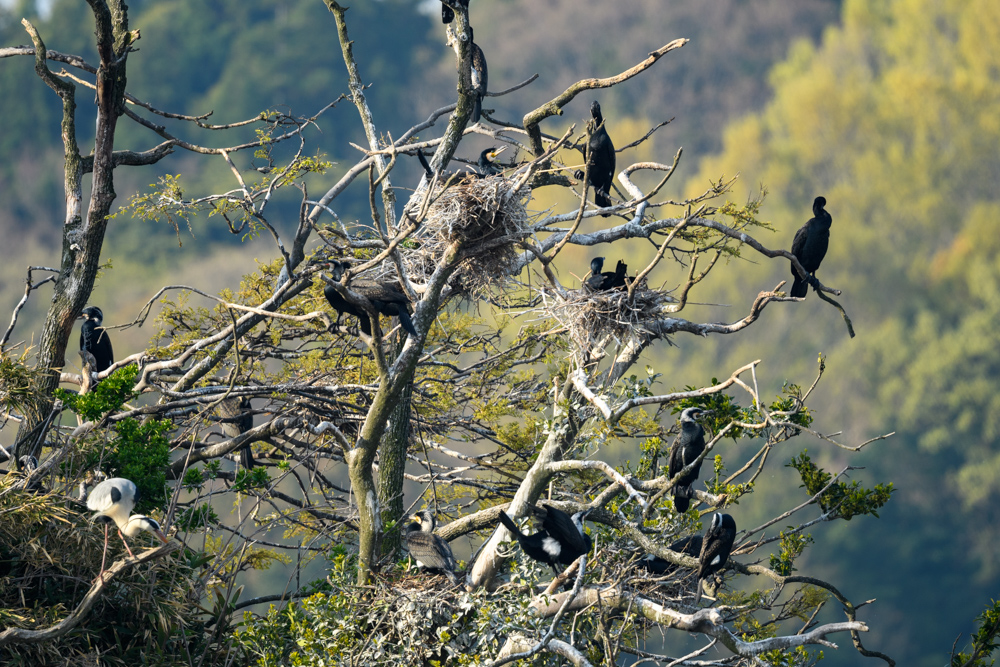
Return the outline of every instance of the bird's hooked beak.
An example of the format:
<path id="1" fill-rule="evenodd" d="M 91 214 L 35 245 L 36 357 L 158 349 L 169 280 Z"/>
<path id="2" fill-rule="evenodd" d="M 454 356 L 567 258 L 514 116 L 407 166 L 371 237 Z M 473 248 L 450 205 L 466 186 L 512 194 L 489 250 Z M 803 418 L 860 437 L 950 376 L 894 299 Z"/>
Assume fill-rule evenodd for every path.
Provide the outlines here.
<path id="1" fill-rule="evenodd" d="M 491 161 L 495 160 L 497 157 L 507 149 L 507 146 L 502 146 L 487 154 Z"/>
<path id="2" fill-rule="evenodd" d="M 409 517 L 410 520 L 413 521 L 422 526 L 422 522 L 421 518 L 419 514 L 414 514 Z"/>

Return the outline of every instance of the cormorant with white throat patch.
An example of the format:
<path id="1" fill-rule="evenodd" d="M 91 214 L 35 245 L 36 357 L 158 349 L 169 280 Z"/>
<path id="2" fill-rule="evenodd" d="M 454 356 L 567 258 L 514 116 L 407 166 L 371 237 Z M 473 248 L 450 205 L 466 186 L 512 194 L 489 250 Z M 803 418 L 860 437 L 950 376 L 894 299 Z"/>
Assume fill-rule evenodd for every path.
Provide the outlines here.
<path id="1" fill-rule="evenodd" d="M 705 449 L 704 429 L 696 420 L 702 416 L 707 411 L 696 407 L 690 407 L 683 410 L 680 419 L 680 432 L 672 444 L 670 451 L 668 475 L 671 479 L 699 457 Z M 689 473 L 682 476 L 677 482 L 673 488 L 674 505 L 679 513 L 686 512 L 690 505 L 691 485 L 697 480 L 700 473 L 701 463 L 698 463 Z"/>
<path id="2" fill-rule="evenodd" d="M 452 584 L 457 584 L 459 580 L 455 572 L 457 564 L 449 545 L 446 541 L 433 533 L 437 523 L 432 512 L 424 510 L 411 516 L 412 523 L 408 525 L 404 537 L 410 555 L 416 560 L 419 567 L 431 573 L 441 573 L 447 576 Z"/>
<path id="3" fill-rule="evenodd" d="M 108 334 L 102 325 L 103 321 L 103 312 L 97 306 L 90 306 L 83 310 L 79 318 L 85 320 L 81 327 L 80 338 L 80 350 L 90 352 L 94 356 L 96 363 L 95 371 L 99 373 L 107 369 L 114 363 L 112 345 Z"/>

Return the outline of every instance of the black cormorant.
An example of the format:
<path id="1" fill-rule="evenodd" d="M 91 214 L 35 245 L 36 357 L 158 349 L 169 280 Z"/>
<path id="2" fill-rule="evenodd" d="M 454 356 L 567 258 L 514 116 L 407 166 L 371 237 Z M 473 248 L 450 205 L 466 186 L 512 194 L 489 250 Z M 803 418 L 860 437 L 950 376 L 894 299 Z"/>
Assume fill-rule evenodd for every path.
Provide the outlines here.
<path id="1" fill-rule="evenodd" d="M 470 42 L 472 50 L 471 57 L 471 75 L 472 91 L 475 97 L 473 110 L 471 120 L 472 124 L 478 123 L 481 117 L 482 101 L 485 97 L 487 92 L 488 78 L 488 69 L 486 60 L 483 51 L 473 40 L 473 31 L 470 26 Z"/>
<path id="2" fill-rule="evenodd" d="M 79 318 L 85 320 L 81 327 L 80 338 L 80 350 L 90 352 L 94 356 L 96 363 L 95 371 L 99 373 L 110 367 L 113 363 L 113 349 L 108 333 L 102 326 L 103 316 L 102 310 L 94 305 L 83 309 Z"/>
<path id="3" fill-rule="evenodd" d="M 552 506 L 543 506 L 537 510 L 544 512 L 542 529 L 531 535 L 526 535 L 521 532 L 513 521 L 505 512 L 501 511 L 499 517 L 501 522 L 516 539 L 525 553 L 531 558 L 539 562 L 549 564 L 557 576 L 561 572 L 557 565 L 568 565 L 591 550 L 592 542 L 590 536 L 586 534 L 583 528 L 583 521 L 590 510 L 576 513 L 572 516 Z"/>
<path id="4" fill-rule="evenodd" d="M 442 2 L 442 6 L 441 15 L 443 24 L 450 24 L 454 19 L 454 11 L 447 3 Z M 467 8 L 469 4 L 468 0 L 452 0 L 452 4 L 463 6 Z"/>
<path id="5" fill-rule="evenodd" d="M 446 541 L 432 532 L 437 524 L 433 514 L 426 509 L 410 517 L 412 521 L 407 527 L 404 537 L 409 553 L 416 561 L 418 566 L 432 573 L 441 573 L 447 576 L 452 584 L 457 584 L 459 580 L 455 572 L 457 564 L 449 545 Z"/>
<path id="6" fill-rule="evenodd" d="M 409 314 L 409 302 L 404 293 L 389 283 L 370 281 L 356 281 L 349 284 L 349 289 L 366 298 L 378 313 L 399 319 L 401 327 L 409 334 L 416 337 L 416 332 Z M 324 290 L 324 294 L 331 306 L 340 313 L 347 313 L 358 317 L 361 330 L 367 335 L 371 335 L 371 327 L 368 314 L 364 309 L 349 302 L 331 285 L 327 284 Z M 330 265 L 331 276 L 334 281 L 339 281 L 344 272 L 350 265 L 346 262 L 333 261 Z"/>
<path id="7" fill-rule="evenodd" d="M 728 514 L 714 513 L 710 528 L 706 531 L 699 556 L 698 589 L 695 602 L 700 601 L 702 589 L 702 581 L 724 567 L 730 555 L 736 535 L 737 529 L 734 519 Z"/>
<path id="8" fill-rule="evenodd" d="M 703 539 L 701 535 L 691 535 L 675 541 L 667 547 L 672 551 L 695 558 L 699 557 L 702 547 Z M 668 574 L 674 571 L 678 566 L 671 562 L 653 554 L 649 554 L 639 561 L 639 565 L 654 574 L 661 575 Z"/>
<path id="9" fill-rule="evenodd" d="M 706 411 L 696 407 L 690 407 L 683 410 L 680 420 L 680 433 L 671 445 L 669 463 L 669 475 L 671 479 L 679 473 L 688 465 L 697 459 L 705 449 L 704 429 L 696 420 Z M 679 513 L 686 512 L 690 505 L 690 487 L 697 480 L 700 473 L 701 464 L 699 463 L 687 474 L 681 477 L 673 488 L 674 505 Z"/>
<path id="10" fill-rule="evenodd" d="M 498 175 L 502 173 L 502 169 L 498 167 L 495 161 L 498 156 L 507 149 L 505 145 L 500 147 L 491 147 L 482 151 L 477 162 L 478 172 L 478 177 L 483 178 L 490 176 Z"/>
<path id="11" fill-rule="evenodd" d="M 253 416 L 251 410 L 251 403 L 248 397 L 227 398 L 216 407 L 217 413 L 224 419 L 220 423 L 220 427 L 224 435 L 228 438 L 235 438 L 253 428 Z M 251 448 L 248 443 L 240 449 L 240 463 L 245 470 L 252 470 L 255 464 Z"/>
<path id="12" fill-rule="evenodd" d="M 591 270 L 591 275 L 586 279 L 585 283 L 591 291 L 604 291 L 619 288 L 627 287 L 627 266 L 622 260 L 618 260 L 615 272 L 602 272 L 605 257 L 595 257 L 591 262 L 590 266 Z"/>
<path id="13" fill-rule="evenodd" d="M 615 148 L 606 130 L 606 125 L 602 115 L 599 103 L 595 100 L 591 105 L 592 123 L 592 131 L 589 143 L 590 158 L 589 183 L 594 189 L 594 200 L 596 205 L 603 208 L 613 205 L 610 196 L 614 175 L 616 159 Z M 602 217 L 609 217 L 611 213 L 603 213 Z"/>
<path id="14" fill-rule="evenodd" d="M 791 248 L 791 252 L 799 261 L 807 272 L 814 277 L 828 249 L 830 229 L 832 224 L 832 217 L 825 209 L 826 201 L 824 197 L 820 196 L 815 198 L 813 205 L 814 217 L 796 232 Z M 806 297 L 808 290 L 808 282 L 800 277 L 793 266 L 791 272 L 794 279 L 790 293 L 792 297 Z"/>

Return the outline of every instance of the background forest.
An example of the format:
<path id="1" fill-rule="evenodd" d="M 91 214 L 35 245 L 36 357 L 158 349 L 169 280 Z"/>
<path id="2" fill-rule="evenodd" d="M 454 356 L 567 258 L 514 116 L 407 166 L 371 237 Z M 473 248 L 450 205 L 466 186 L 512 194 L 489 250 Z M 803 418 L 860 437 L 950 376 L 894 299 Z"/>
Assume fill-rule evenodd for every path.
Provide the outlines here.
<path id="1" fill-rule="evenodd" d="M 858 335 L 850 340 L 837 313 L 812 297 L 802 305 L 767 310 L 765 323 L 736 338 L 677 339 L 646 354 L 671 389 L 697 383 L 717 369 L 764 358 L 768 379 L 809 377 L 821 352 L 828 357 L 815 425 L 821 431 L 843 426 L 850 440 L 892 431 L 897 435 L 867 448 L 860 458 L 867 478 L 894 482 L 897 492 L 878 518 L 822 527 L 831 550 L 807 550 L 802 566 L 843 585 L 846 596 L 869 594 L 879 600 L 869 610 L 873 632 L 864 639 L 908 666 L 943 665 L 954 640 L 999 591 L 1000 492 L 1000 355 L 995 344 L 1000 315 L 1000 5 L 995 0 L 686 1 L 476 0 L 471 9 L 478 41 L 490 59 L 490 90 L 511 86 L 538 72 L 551 91 L 587 75 L 607 76 L 644 57 L 649 45 L 684 36 L 692 42 L 638 84 L 616 87 L 601 97 L 610 133 L 624 135 L 674 117 L 653 139 L 660 154 L 684 147 L 683 175 L 670 183 L 675 195 L 690 195 L 722 176 L 741 175 L 732 199 L 739 204 L 763 186 L 768 192 L 759 216 L 775 227 L 771 247 L 788 247 L 816 195 L 825 195 L 834 221 L 830 249 L 818 277 L 841 290 Z M 130 4 L 132 24 L 142 30 L 141 50 L 129 61 L 133 92 L 161 107 L 195 115 L 218 109 L 216 124 L 250 116 L 269 107 L 310 114 L 346 88 L 327 11 L 319 0 L 136 0 Z M 6 60 L 0 68 L 0 103 L 6 128 L 0 136 L 0 305 L 8 312 L 21 296 L 25 265 L 57 265 L 62 193 L 58 100 L 36 79 L 30 58 Z M 93 297 L 109 323 L 130 321 L 155 288 L 178 279 L 208 289 L 234 284 L 243 268 L 225 261 L 236 253 L 269 262 L 273 249 L 194 217 L 173 227 L 136 220 L 114 227 L 106 244 L 107 269 Z M 375 115 L 400 122 L 380 129 L 396 134 L 454 98 L 454 56 L 440 45 L 436 2 L 355 2 L 351 38 L 374 86 L 366 93 Z M 58 50 L 93 57 L 89 8 L 77 0 L 55 1 L 42 17 L 27 0 L 0 12 L 3 46 L 27 42 L 19 19 L 27 15 Z M 785 264 L 737 260 L 700 292 L 706 320 L 733 318 L 759 292 L 788 277 Z M 160 173 L 179 173 L 206 191 L 220 190 L 228 175 L 176 154 L 153 169 L 120 174 L 119 194 L 141 190 Z M 115 337 L 122 354 L 145 348 L 148 330 L 131 329 Z M 488 98 L 501 117 L 518 118 L 539 102 L 528 89 L 523 108 L 506 108 L 507 98 Z M 33 297 L 18 328 L 22 337 L 41 319 L 47 300 Z M 335 163 L 348 140 L 339 136 L 319 145 Z M 828 651 L 825 665 L 858 664 L 851 651 Z M 583 36 L 600 32 L 620 37 L 594 50 Z M 92 126 L 92 111 L 81 95 L 78 126 Z M 829 449 L 816 455 L 827 468 L 845 465 Z M 796 488 L 789 483 L 769 485 L 772 494 Z M 277 201 L 295 218 L 296 200 Z M 365 218 L 367 202 L 359 199 L 354 215 Z M 389 31 L 406 39 L 380 39 Z"/>

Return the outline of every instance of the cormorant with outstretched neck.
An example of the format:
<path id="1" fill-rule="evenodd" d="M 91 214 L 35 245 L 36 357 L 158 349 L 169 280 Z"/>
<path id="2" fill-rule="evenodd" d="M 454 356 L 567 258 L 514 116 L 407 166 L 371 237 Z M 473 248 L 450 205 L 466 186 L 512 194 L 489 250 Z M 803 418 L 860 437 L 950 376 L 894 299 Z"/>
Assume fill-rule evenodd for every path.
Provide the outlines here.
<path id="1" fill-rule="evenodd" d="M 602 272 L 605 257 L 595 257 L 591 262 L 591 276 L 584 282 L 591 291 L 605 291 L 614 289 L 627 287 L 627 266 L 622 260 L 618 260 L 615 272 Z"/>
<path id="2" fill-rule="evenodd" d="M 83 310 L 79 318 L 85 320 L 81 327 L 80 338 L 80 350 L 90 352 L 94 356 L 96 363 L 94 370 L 99 373 L 110 367 L 113 363 L 113 351 L 111 342 L 107 332 L 103 327 L 103 314 L 100 308 L 91 305 Z"/>
<path id="3" fill-rule="evenodd" d="M 452 184 L 466 182 L 471 179 L 483 178 L 501 174 L 502 170 L 494 161 L 508 147 L 503 146 L 487 148 L 480 153 L 475 170 L 459 172 L 458 178 L 454 180 Z M 417 148 L 417 157 L 425 171 L 428 181 L 432 180 L 435 174 L 422 150 Z M 451 171 L 443 170 L 437 174 L 439 182 L 446 183 L 456 174 Z"/>
<path id="4" fill-rule="evenodd" d="M 478 123 L 481 117 L 482 106 L 482 102 L 485 97 L 487 92 L 488 76 L 488 68 L 485 56 L 482 50 L 473 40 L 473 31 L 471 26 L 469 30 L 471 49 L 471 75 L 472 91 L 475 96 L 474 105 L 470 122 L 473 124 Z"/>
<path id="5" fill-rule="evenodd" d="M 605 123 L 599 103 L 595 100 L 591 106 L 592 121 L 589 125 L 591 129 L 591 137 L 589 143 L 590 160 L 589 183 L 594 189 L 594 200 L 596 205 L 603 208 L 612 205 L 610 194 L 614 175 L 616 160 L 615 148 L 607 132 Z M 609 217 L 611 213 L 603 213 L 602 217 Z"/>
<path id="6" fill-rule="evenodd" d="M 535 510 L 544 513 L 542 529 L 531 535 L 526 535 L 520 531 L 511 518 L 502 510 L 499 515 L 500 521 L 515 538 L 525 553 L 531 558 L 539 562 L 549 564 L 557 576 L 560 572 L 558 565 L 569 565 L 581 556 L 589 552 L 592 546 L 591 538 L 583 530 L 583 521 L 590 510 L 576 513 L 572 516 L 552 506 L 543 506 Z"/>
<path id="7" fill-rule="evenodd" d="M 416 337 L 416 332 L 409 314 L 409 302 L 404 293 L 389 283 L 370 281 L 355 281 L 349 285 L 349 289 L 366 298 L 378 313 L 399 319 L 401 327 L 409 334 Z M 361 330 L 367 335 L 371 335 L 371 326 L 368 313 L 363 309 L 349 302 L 331 285 L 327 284 L 324 290 L 324 294 L 331 306 L 340 313 L 347 313 L 358 317 Z M 338 283 L 343 273 L 350 267 L 347 262 L 334 261 L 330 264 L 331 278 Z"/>
<path id="8" fill-rule="evenodd" d="M 220 421 L 220 427 L 224 435 L 228 438 L 235 438 L 253 428 L 253 418 L 250 399 L 246 396 L 237 398 L 228 398 L 220 402 L 216 409 L 219 415 L 224 421 Z M 242 467 L 247 470 L 252 470 L 255 464 L 251 448 L 248 443 L 240 449 L 240 462 Z"/>
<path id="9" fill-rule="evenodd" d="M 706 444 L 704 436 L 704 429 L 696 420 L 704 414 L 705 410 L 695 407 L 689 407 L 682 411 L 680 422 L 680 433 L 671 445 L 669 463 L 669 475 L 671 479 L 677 475 L 687 466 L 696 460 L 704 451 Z M 673 488 L 674 505 L 679 513 L 686 512 L 690 505 L 691 485 L 697 480 L 700 473 L 701 463 L 698 463 L 689 473 L 682 476 L 677 482 Z"/>
<path id="10" fill-rule="evenodd" d="M 715 513 L 710 527 L 703 538 L 701 550 L 699 557 L 698 588 L 695 602 L 700 601 L 702 590 L 702 581 L 724 567 L 730 555 L 736 535 L 737 529 L 734 519 L 728 514 Z"/>
<path id="11" fill-rule="evenodd" d="M 820 196 L 815 198 L 813 205 L 814 217 L 796 232 L 791 248 L 791 252 L 799 261 L 813 279 L 828 249 L 830 229 L 832 224 L 832 217 L 825 209 L 826 201 L 824 197 Z M 800 277 L 793 266 L 791 272 L 794 279 L 790 293 L 792 297 L 806 297 L 808 290 L 808 282 Z"/>
<path id="12" fill-rule="evenodd" d="M 455 572 L 457 564 L 449 545 L 445 540 L 433 533 L 436 526 L 436 521 L 433 514 L 426 509 L 410 517 L 412 521 L 407 528 L 404 537 L 410 555 L 417 561 L 417 565 L 428 572 L 445 574 L 453 584 L 458 584 L 458 578 Z"/>

